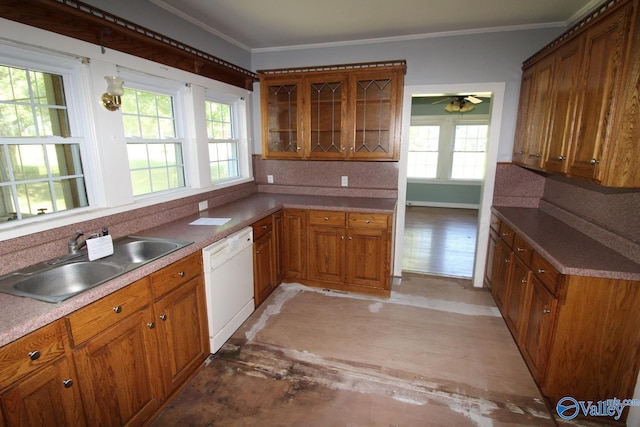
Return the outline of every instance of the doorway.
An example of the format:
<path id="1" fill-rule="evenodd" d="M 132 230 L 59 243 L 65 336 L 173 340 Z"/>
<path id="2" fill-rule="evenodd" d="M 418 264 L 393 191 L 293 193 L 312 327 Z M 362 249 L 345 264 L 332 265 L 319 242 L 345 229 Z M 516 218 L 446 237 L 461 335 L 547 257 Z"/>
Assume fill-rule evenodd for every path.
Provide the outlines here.
<path id="1" fill-rule="evenodd" d="M 447 94 L 485 92 L 491 94 L 490 123 L 489 139 L 486 154 L 486 163 L 485 178 L 481 185 L 480 192 L 472 276 L 472 282 L 475 287 L 483 287 L 484 260 L 486 257 L 492 199 L 495 175 L 505 88 L 505 83 L 472 83 L 467 84 L 432 85 L 418 86 L 406 86 L 403 107 L 403 116 L 401 154 L 399 163 L 398 206 L 396 218 L 394 270 L 394 276 L 401 278 L 404 254 L 404 236 L 406 217 L 408 152 L 412 100 L 413 96 L 423 96 L 429 94 Z"/>

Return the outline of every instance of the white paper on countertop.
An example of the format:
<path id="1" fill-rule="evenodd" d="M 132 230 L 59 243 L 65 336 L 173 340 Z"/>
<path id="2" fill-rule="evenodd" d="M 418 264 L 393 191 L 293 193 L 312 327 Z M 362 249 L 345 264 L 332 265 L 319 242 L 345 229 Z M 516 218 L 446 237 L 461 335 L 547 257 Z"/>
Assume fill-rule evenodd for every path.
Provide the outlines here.
<path id="1" fill-rule="evenodd" d="M 226 223 L 232 219 L 230 218 L 200 218 L 190 223 L 190 225 L 222 225 Z"/>
<path id="2" fill-rule="evenodd" d="M 100 237 L 90 238 L 86 240 L 89 261 L 105 257 L 113 254 L 114 252 L 112 237 L 111 235 L 107 235 Z"/>

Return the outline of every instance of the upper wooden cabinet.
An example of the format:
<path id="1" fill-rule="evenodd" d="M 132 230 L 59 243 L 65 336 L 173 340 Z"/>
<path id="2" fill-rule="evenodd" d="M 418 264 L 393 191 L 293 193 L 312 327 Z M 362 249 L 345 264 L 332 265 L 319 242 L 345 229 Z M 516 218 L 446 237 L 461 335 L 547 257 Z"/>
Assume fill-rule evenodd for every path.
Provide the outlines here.
<path id="1" fill-rule="evenodd" d="M 405 60 L 379 63 L 351 64 L 321 67 L 269 70 L 260 71 L 262 126 L 262 158 L 275 159 L 364 160 L 398 160 L 400 139 L 403 87 L 406 68 Z"/>
<path id="2" fill-rule="evenodd" d="M 640 147 L 637 143 L 640 126 L 640 109 L 638 105 L 638 94 L 640 90 L 640 32 L 637 22 L 640 14 L 638 0 L 614 0 L 603 5 L 524 63 L 513 162 L 528 168 L 558 173 L 612 187 L 640 187 Z"/>

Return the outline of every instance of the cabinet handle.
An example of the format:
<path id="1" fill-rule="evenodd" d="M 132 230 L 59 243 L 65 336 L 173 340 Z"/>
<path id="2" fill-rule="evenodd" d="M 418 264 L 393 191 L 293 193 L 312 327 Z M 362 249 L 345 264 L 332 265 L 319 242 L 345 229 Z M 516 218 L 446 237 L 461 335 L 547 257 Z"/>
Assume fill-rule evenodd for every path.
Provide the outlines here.
<path id="1" fill-rule="evenodd" d="M 159 317 L 161 320 L 166 321 L 167 319 L 167 315 L 165 314 L 161 314 Z"/>
<path id="2" fill-rule="evenodd" d="M 303 147 L 297 147 L 297 151 L 301 151 L 301 148 Z"/>
<path id="3" fill-rule="evenodd" d="M 69 378 L 62 381 L 64 387 L 66 388 L 70 388 L 73 384 L 73 380 L 70 378 Z"/>
<path id="4" fill-rule="evenodd" d="M 365 220 L 366 224 L 370 224 L 370 220 L 366 220 L 366 222 Z"/>
<path id="5" fill-rule="evenodd" d="M 267 229 L 267 225 L 262 225 L 262 229 Z"/>
<path id="6" fill-rule="evenodd" d="M 350 236 L 347 238 L 350 240 L 352 240 L 352 237 Z"/>
<path id="7" fill-rule="evenodd" d="M 537 269 L 537 273 L 540 274 L 546 273 L 545 272 L 545 270 L 543 269 Z"/>
<path id="8" fill-rule="evenodd" d="M 523 277 L 521 280 L 521 284 L 525 285 L 526 283 L 527 285 L 527 279 Z"/>
<path id="9" fill-rule="evenodd" d="M 151 329 L 154 329 L 155 327 L 155 323 L 153 322 L 149 322 L 148 324 L 147 322 L 147 327 Z"/>
<path id="10" fill-rule="evenodd" d="M 184 271 L 180 271 L 178 274 L 178 276 L 182 278 L 185 277 L 185 273 Z"/>
<path id="11" fill-rule="evenodd" d="M 505 265 L 506 264 L 510 263 L 510 259 L 509 258 L 505 258 L 504 261 Z"/>
<path id="12" fill-rule="evenodd" d="M 524 154 L 524 151 L 517 151 L 519 152 L 514 152 L 515 155 L 520 155 L 520 156 Z"/>
<path id="13" fill-rule="evenodd" d="M 542 157 L 542 154 L 540 153 L 537 153 L 536 152 L 535 157 L 539 158 Z"/>
<path id="14" fill-rule="evenodd" d="M 346 147 L 341 147 L 341 151 L 346 151 Z"/>
<path id="15" fill-rule="evenodd" d="M 114 312 L 117 313 L 121 313 L 122 309 L 121 306 L 114 306 L 113 309 Z"/>
<path id="16" fill-rule="evenodd" d="M 518 247 L 516 249 L 517 252 L 525 252 L 526 250 L 526 249 Z"/>
<path id="17" fill-rule="evenodd" d="M 561 156 L 563 155 L 559 156 L 558 155 L 557 160 L 562 161 L 566 160 L 566 156 Z"/>
<path id="18" fill-rule="evenodd" d="M 259 254 L 257 255 L 261 254 L 261 251 L 260 250 L 256 250 L 256 254 Z"/>
<path id="19" fill-rule="evenodd" d="M 32 361 L 38 360 L 41 354 L 38 350 L 35 350 L 28 353 L 29 357 Z"/>
<path id="20" fill-rule="evenodd" d="M 344 240 L 345 236 L 341 236 L 341 240 Z"/>
<path id="21" fill-rule="evenodd" d="M 543 309 L 542 312 L 542 314 L 550 314 L 551 312 L 551 310 L 547 309 Z"/>
<path id="22" fill-rule="evenodd" d="M 502 233 L 501 234 L 502 237 L 506 237 L 509 236 L 509 233 L 504 232 Z"/>
<path id="23" fill-rule="evenodd" d="M 325 221 L 328 221 L 329 219 L 326 215 L 324 218 Z"/>
<path id="24" fill-rule="evenodd" d="M 600 161 L 594 158 L 592 158 L 590 162 L 591 165 L 595 165 L 600 163 Z"/>

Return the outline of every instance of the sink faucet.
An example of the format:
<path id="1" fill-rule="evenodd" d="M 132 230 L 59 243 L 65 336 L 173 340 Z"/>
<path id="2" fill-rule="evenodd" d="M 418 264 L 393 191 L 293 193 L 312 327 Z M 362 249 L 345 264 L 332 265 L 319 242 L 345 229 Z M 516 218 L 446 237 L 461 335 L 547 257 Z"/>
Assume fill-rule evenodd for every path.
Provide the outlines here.
<path id="1" fill-rule="evenodd" d="M 77 254 L 86 244 L 86 239 L 81 245 L 78 241 L 79 238 L 85 234 L 82 230 L 77 230 L 75 236 L 68 239 L 67 243 L 68 247 L 68 253 L 71 254 Z"/>

